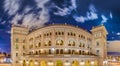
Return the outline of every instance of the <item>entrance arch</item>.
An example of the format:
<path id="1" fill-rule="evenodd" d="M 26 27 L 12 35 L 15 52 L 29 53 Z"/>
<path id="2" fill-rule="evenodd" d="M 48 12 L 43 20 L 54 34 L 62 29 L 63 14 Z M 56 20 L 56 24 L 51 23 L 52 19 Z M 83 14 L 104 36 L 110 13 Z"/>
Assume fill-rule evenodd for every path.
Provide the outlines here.
<path id="1" fill-rule="evenodd" d="M 86 60 L 85 62 L 85 66 L 90 66 L 91 64 L 89 60 Z"/>
<path id="2" fill-rule="evenodd" d="M 23 60 L 23 66 L 26 66 L 26 62 L 27 61 Z"/>
<path id="3" fill-rule="evenodd" d="M 40 66 L 47 66 L 46 61 L 41 61 L 40 64 Z"/>
<path id="4" fill-rule="evenodd" d="M 61 60 L 57 60 L 56 65 L 57 66 L 63 66 L 63 62 Z"/>
<path id="5" fill-rule="evenodd" d="M 34 66 L 34 64 L 33 60 L 30 60 L 29 65 L 30 66 Z"/>
<path id="6" fill-rule="evenodd" d="M 98 61 L 95 61 L 94 66 L 98 66 Z"/>
<path id="7" fill-rule="evenodd" d="M 79 66 L 79 62 L 75 60 L 75 61 L 72 62 L 72 66 Z"/>

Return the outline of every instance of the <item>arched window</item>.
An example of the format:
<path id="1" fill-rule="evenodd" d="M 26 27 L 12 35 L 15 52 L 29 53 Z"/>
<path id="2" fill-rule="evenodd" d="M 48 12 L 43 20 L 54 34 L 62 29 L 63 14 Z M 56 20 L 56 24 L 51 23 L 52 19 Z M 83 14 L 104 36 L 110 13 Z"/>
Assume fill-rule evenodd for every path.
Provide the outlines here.
<path id="1" fill-rule="evenodd" d="M 85 44 L 83 42 L 83 47 L 85 47 Z"/>
<path id="2" fill-rule="evenodd" d="M 57 48 L 56 53 L 57 54 L 59 54 L 59 50 Z"/>
<path id="3" fill-rule="evenodd" d="M 86 54 L 84 53 L 86 52 L 82 51 L 82 55 Z"/>
<path id="4" fill-rule="evenodd" d="M 48 45 L 51 46 L 51 41 L 50 42 L 49 40 Z"/>
<path id="5" fill-rule="evenodd" d="M 74 40 L 72 45 L 75 46 L 75 42 Z"/>
<path id="6" fill-rule="evenodd" d="M 69 48 L 68 53 L 69 54 L 71 54 L 71 50 Z"/>
<path id="7" fill-rule="evenodd" d="M 79 50 L 79 54 L 81 55 L 81 50 Z"/>
<path id="8" fill-rule="evenodd" d="M 19 40 L 20 39 L 16 38 L 15 42 L 19 42 Z"/>
<path id="9" fill-rule="evenodd" d="M 38 46 L 40 47 L 41 46 L 41 42 L 39 42 Z"/>
<path id="10" fill-rule="evenodd" d="M 41 54 L 41 51 L 39 49 L 39 54 Z"/>
<path id="11" fill-rule="evenodd" d="M 38 52 L 36 51 L 35 55 L 38 55 Z"/>
<path id="12" fill-rule="evenodd" d="M 56 41 L 56 45 L 63 45 L 63 40 L 60 40 L 60 39 Z"/>
<path id="13" fill-rule="evenodd" d="M 16 49 L 19 49 L 19 47 L 17 43 L 16 45 Z"/>
<path id="14" fill-rule="evenodd" d="M 60 54 L 63 54 L 64 52 L 62 48 L 60 51 Z"/>
<path id="15" fill-rule="evenodd" d="M 51 54 L 51 50 L 49 48 L 49 54 Z"/>
<path id="16" fill-rule="evenodd" d="M 76 51 L 72 50 L 72 54 L 76 53 L 74 52 Z"/>

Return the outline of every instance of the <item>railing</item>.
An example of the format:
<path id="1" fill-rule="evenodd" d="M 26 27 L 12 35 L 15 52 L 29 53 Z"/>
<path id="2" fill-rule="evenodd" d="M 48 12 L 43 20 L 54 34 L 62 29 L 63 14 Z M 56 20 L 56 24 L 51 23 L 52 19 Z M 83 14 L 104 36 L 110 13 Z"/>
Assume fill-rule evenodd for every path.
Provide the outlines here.
<path id="1" fill-rule="evenodd" d="M 77 54 L 79 55 L 75 54 L 77 55 L 73 54 L 48 54 L 36 55 L 28 55 L 30 54 L 26 55 L 26 57 L 42 57 L 53 58 L 57 57 L 56 58 L 64 57 L 68 58 L 73 57 L 77 58 L 78 57 L 85 58 L 83 57 L 90 58 L 94 58 L 98 56 L 94 55 L 81 55 Z"/>

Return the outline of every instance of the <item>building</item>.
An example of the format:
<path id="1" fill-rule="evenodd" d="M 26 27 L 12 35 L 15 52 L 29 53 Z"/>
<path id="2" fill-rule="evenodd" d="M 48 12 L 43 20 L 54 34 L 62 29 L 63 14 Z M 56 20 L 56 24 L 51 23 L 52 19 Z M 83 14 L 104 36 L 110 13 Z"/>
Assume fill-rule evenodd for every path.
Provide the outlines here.
<path id="1" fill-rule="evenodd" d="M 12 66 L 103 66 L 103 61 L 106 60 L 107 56 L 107 46 L 106 35 L 108 34 L 104 26 L 103 25 L 91 28 L 90 32 L 89 32 L 81 28 L 65 24 L 55 24 L 47 26 L 41 28 L 37 28 L 37 29 L 30 31 L 27 27 L 17 26 L 13 25 L 11 31 L 11 54 L 13 62 L 12 61 Z"/>
<path id="2" fill-rule="evenodd" d="M 120 41 L 108 41 L 108 60 L 107 60 L 109 65 L 116 64 L 118 64 L 115 66 L 119 65 L 120 66 Z"/>

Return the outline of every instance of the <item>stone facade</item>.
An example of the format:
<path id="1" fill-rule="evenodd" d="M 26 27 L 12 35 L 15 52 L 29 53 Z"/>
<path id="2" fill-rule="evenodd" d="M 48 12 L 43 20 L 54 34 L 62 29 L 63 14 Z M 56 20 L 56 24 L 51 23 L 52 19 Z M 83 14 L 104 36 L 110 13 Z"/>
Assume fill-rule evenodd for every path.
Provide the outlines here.
<path id="1" fill-rule="evenodd" d="M 108 34 L 104 26 L 103 25 L 91 28 L 91 32 L 89 32 L 85 30 L 84 29 L 69 25 L 57 24 L 59 25 L 51 25 L 36 29 L 31 31 L 28 28 L 20 26 L 12 26 L 11 35 L 11 54 L 13 62 L 12 61 L 12 66 L 103 66 L 103 62 L 107 57 L 107 50 L 106 35 Z"/>

